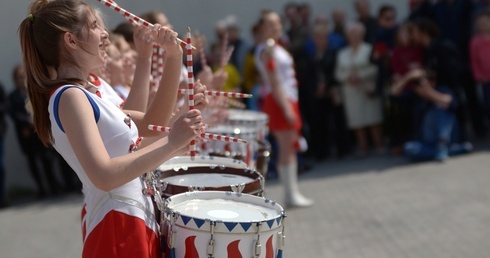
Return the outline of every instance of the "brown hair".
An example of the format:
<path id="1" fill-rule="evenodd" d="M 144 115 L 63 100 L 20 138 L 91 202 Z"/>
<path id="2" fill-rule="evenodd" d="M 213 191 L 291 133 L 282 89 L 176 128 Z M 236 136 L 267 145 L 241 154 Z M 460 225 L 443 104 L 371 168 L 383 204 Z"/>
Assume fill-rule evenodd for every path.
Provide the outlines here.
<path id="1" fill-rule="evenodd" d="M 68 84 L 78 84 L 83 82 L 85 78 L 57 79 L 56 71 L 64 61 L 77 65 L 73 57 L 67 53 L 62 44 L 62 40 L 64 32 L 70 32 L 82 39 L 82 29 L 87 28 L 87 14 L 94 11 L 86 3 L 81 0 L 57 0 L 53 1 L 45 0 L 37 0 L 30 5 L 30 14 L 21 23 L 18 30 L 20 38 L 23 60 L 26 70 L 26 82 L 29 98 L 32 104 L 33 110 L 34 126 L 40 139 L 46 147 L 51 145 L 53 141 L 48 109 L 48 105 L 51 92 L 60 86 Z"/>

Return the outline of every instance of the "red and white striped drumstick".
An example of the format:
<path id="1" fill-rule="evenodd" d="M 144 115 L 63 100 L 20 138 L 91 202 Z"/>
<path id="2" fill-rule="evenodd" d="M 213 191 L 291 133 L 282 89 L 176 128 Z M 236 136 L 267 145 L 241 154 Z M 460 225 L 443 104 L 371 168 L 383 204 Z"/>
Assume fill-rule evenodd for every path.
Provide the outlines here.
<path id="1" fill-rule="evenodd" d="M 204 132 L 200 134 L 201 138 L 213 140 L 228 142 L 237 143 L 247 143 L 247 141 L 239 138 L 222 135 L 210 133 L 204 133 Z M 164 132 L 168 133 L 172 130 L 171 127 L 160 126 L 154 125 L 149 125 L 148 128 L 149 130 L 156 131 Z"/>
<path id="2" fill-rule="evenodd" d="M 96 0 L 103 4 L 107 7 L 114 10 L 124 16 L 129 22 L 143 25 L 151 29 L 154 29 L 154 25 L 139 17 L 135 15 L 120 7 L 118 4 L 111 0 Z M 177 38 L 177 42 L 178 40 L 183 48 L 184 46 L 185 48 L 186 42 L 182 41 L 181 39 Z"/>
<path id="3" fill-rule="evenodd" d="M 188 90 L 187 88 L 188 102 L 189 110 L 193 110 L 195 108 L 194 97 L 194 78 L 193 69 L 192 48 L 192 43 L 191 30 L 189 26 L 187 29 L 187 37 L 186 41 L 187 45 L 186 46 L 187 61 L 188 79 L 187 77 L 188 83 Z M 196 144 L 195 140 L 191 140 L 190 145 L 190 154 L 191 160 L 193 160 L 196 154 Z"/>
<path id="4" fill-rule="evenodd" d="M 161 80 L 163 75 L 164 63 L 164 50 L 161 48 L 158 49 L 157 67 L 157 75 L 159 80 Z"/>
<path id="5" fill-rule="evenodd" d="M 209 133 L 201 133 L 201 138 L 205 138 L 206 139 L 222 141 L 226 142 L 241 143 L 247 143 L 247 141 L 243 139 L 227 136 L 217 134 Z"/>
<path id="6" fill-rule="evenodd" d="M 251 98 L 254 96 L 251 94 L 239 93 L 233 92 L 215 91 L 206 90 L 205 92 L 204 90 L 204 94 L 211 96 L 221 96 L 235 98 Z M 188 91 L 185 89 L 179 89 L 178 92 L 180 94 L 186 94 Z"/>
<path id="7" fill-rule="evenodd" d="M 158 45 L 154 45 L 153 48 L 152 58 L 151 67 L 151 72 L 150 87 L 152 88 L 157 86 L 158 84 L 158 69 L 157 71 L 158 65 L 158 53 L 159 49 Z"/>
<path id="8" fill-rule="evenodd" d="M 153 125 L 149 124 L 151 125 L 148 125 L 148 129 L 152 131 L 156 131 L 169 133 L 171 131 L 171 127 L 169 127 Z"/>

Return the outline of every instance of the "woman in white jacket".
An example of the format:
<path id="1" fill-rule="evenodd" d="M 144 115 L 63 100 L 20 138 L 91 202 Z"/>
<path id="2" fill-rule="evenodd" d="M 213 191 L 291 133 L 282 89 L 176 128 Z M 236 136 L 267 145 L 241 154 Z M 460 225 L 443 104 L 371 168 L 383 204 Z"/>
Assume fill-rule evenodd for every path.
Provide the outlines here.
<path id="1" fill-rule="evenodd" d="M 370 132 L 374 145 L 380 153 L 383 147 L 381 130 L 382 114 L 380 99 L 375 93 L 375 86 L 377 71 L 377 67 L 370 62 L 370 58 L 372 46 L 362 41 L 365 33 L 365 27 L 360 23 L 356 22 L 348 25 L 346 35 L 347 33 L 348 46 L 341 50 L 338 55 L 337 60 L 335 75 L 337 79 L 342 85 L 343 100 L 345 108 L 348 127 L 354 130 L 359 150 L 359 155 L 362 156 L 366 155 L 368 147 L 366 134 Z"/>

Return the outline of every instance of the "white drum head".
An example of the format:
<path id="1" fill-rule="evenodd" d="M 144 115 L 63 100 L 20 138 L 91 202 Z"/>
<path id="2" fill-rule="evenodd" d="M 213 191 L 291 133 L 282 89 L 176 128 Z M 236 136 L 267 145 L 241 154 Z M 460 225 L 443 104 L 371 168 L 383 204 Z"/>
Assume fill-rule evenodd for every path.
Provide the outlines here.
<path id="1" fill-rule="evenodd" d="M 218 222 L 215 228 L 216 232 L 230 233 L 231 232 L 244 233 L 255 232 L 257 224 L 262 224 L 262 230 L 266 231 L 281 227 L 284 215 L 284 211 L 282 207 L 274 201 L 268 199 L 247 194 L 242 194 L 219 191 L 200 191 L 196 192 L 188 192 L 174 195 L 167 199 L 166 198 L 167 216 L 171 214 L 178 214 L 177 224 L 180 220 L 187 227 L 205 231 L 209 230 L 209 223 L 202 223 L 205 221 L 213 221 Z M 230 228 L 228 223 L 239 224 L 242 226 Z"/>
<path id="2" fill-rule="evenodd" d="M 227 167 L 247 169 L 247 164 L 241 160 L 221 157 L 209 156 L 198 156 L 193 160 L 191 160 L 190 156 L 178 156 L 169 160 L 158 167 L 158 170 L 163 171 L 173 170 L 176 171 L 181 170 L 186 170 L 190 167 L 207 167 L 214 168 L 218 167 L 224 169 Z"/>
<path id="3" fill-rule="evenodd" d="M 233 200 L 217 199 L 190 199 L 172 206 L 172 209 L 182 215 L 191 217 L 214 220 L 217 221 L 223 221 L 244 222 L 269 220 L 280 215 L 277 211 L 268 207 L 261 206 L 254 204 L 245 202 L 241 202 Z"/>
<path id="4" fill-rule="evenodd" d="M 235 185 L 239 184 L 252 182 L 254 179 L 250 177 L 242 176 L 233 174 L 217 173 L 197 173 L 199 174 L 194 174 L 178 175 L 164 178 L 166 182 L 173 185 L 186 186 L 200 186 L 215 187 L 231 185 Z"/>

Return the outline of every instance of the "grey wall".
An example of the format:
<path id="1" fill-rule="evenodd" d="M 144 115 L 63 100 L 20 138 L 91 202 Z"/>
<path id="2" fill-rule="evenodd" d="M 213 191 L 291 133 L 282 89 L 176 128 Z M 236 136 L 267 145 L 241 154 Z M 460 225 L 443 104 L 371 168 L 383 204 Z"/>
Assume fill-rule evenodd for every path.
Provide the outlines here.
<path id="1" fill-rule="evenodd" d="M 119 0 L 116 2 L 129 11 L 138 14 L 151 10 L 161 10 L 165 12 L 177 32 L 183 35 L 188 25 L 194 31 L 198 31 L 207 36 L 209 41 L 213 41 L 213 30 L 215 22 L 230 14 L 236 15 L 242 28 L 243 37 L 249 37 L 249 29 L 257 18 L 260 10 L 264 8 L 270 9 L 281 13 L 283 5 L 291 1 L 277 0 L 161 0 Z M 20 62 L 21 56 L 17 31 L 19 23 L 28 15 L 28 5 L 33 1 L 29 0 L 2 0 L 0 11 L 0 30 L 1 40 L 0 57 L 1 63 L 0 80 L 9 92 L 12 88 L 11 71 L 14 66 Z M 29 187 L 33 186 L 31 178 L 27 172 L 25 161 L 17 145 L 12 126 L 10 125 L 6 143 L 7 186 L 17 185 Z M 313 15 L 323 14 L 328 15 L 334 7 L 342 7 L 346 9 L 349 18 L 353 19 L 353 0 L 308 0 L 312 7 Z M 95 0 L 86 0 L 99 8 L 105 13 L 108 27 L 113 28 L 124 19 L 113 11 L 103 6 Z M 406 0 L 371 0 L 373 12 L 383 3 L 391 3 L 399 10 L 399 17 L 405 17 L 408 13 Z"/>

